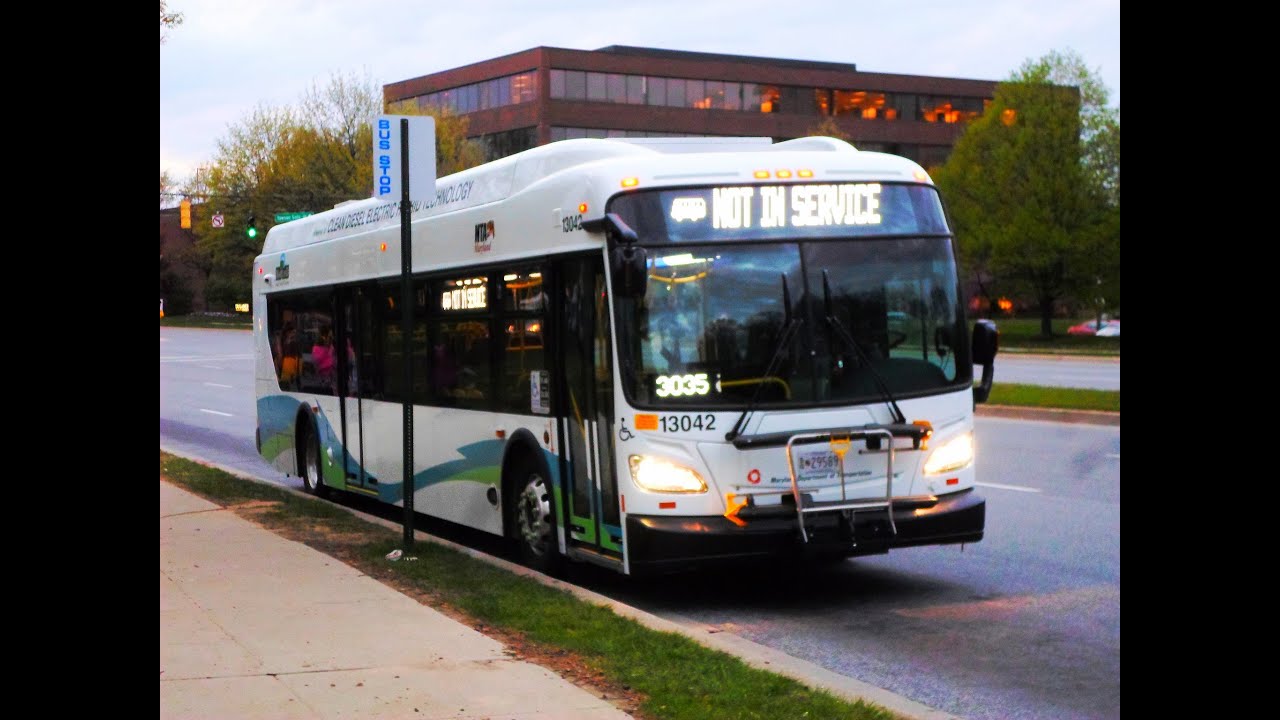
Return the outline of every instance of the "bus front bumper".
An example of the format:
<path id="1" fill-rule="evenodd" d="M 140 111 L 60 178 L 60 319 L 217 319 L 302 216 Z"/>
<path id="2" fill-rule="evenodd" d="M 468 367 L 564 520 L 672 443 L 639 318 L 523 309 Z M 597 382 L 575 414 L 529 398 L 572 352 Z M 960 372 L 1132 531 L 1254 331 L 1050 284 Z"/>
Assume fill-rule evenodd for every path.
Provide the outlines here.
<path id="1" fill-rule="evenodd" d="M 896 533 L 890 528 L 885 510 L 867 510 L 854 513 L 852 524 L 844 512 L 805 514 L 805 528 L 810 542 L 802 541 L 794 505 L 753 508 L 738 515 L 745 524 L 739 525 L 724 517 L 628 516 L 626 522 L 629 562 L 633 573 L 666 572 L 702 565 L 754 559 L 812 554 L 854 556 L 886 553 L 891 549 L 915 546 L 978 542 L 984 537 L 985 500 L 970 489 L 949 495 L 894 500 L 893 519 Z"/>

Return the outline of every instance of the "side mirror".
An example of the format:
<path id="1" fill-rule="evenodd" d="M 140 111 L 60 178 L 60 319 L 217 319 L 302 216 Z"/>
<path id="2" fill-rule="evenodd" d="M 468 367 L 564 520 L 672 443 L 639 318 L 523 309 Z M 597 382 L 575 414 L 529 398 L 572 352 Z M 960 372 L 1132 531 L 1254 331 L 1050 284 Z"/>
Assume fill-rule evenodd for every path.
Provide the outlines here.
<path id="1" fill-rule="evenodd" d="M 994 361 L 998 348 L 998 331 L 994 322 L 987 320 L 976 320 L 974 326 L 972 340 L 972 353 L 973 365 L 983 365 L 982 380 L 973 388 L 974 404 L 986 402 L 990 394 L 994 373 Z"/>
<path id="2" fill-rule="evenodd" d="M 611 271 L 613 279 L 615 294 L 621 297 L 640 299 L 646 294 L 647 286 L 647 253 L 644 248 L 629 244 L 614 249 L 611 254 Z"/>
<path id="3" fill-rule="evenodd" d="M 605 230 L 616 238 L 619 245 L 612 252 L 610 257 L 614 291 L 618 296 L 638 299 L 644 297 L 647 289 L 647 253 L 645 249 L 637 246 L 638 236 L 616 213 L 608 213 L 601 221 Z M 594 229 L 584 222 L 583 226 L 590 230 Z"/>

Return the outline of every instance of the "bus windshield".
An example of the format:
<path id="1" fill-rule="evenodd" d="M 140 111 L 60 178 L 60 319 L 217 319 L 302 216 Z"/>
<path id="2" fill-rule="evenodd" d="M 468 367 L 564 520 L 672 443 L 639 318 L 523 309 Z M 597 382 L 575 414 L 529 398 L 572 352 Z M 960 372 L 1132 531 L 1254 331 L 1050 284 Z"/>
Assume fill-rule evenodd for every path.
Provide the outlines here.
<path id="1" fill-rule="evenodd" d="M 643 298 L 615 297 L 624 385 L 631 401 L 640 407 L 742 407 L 754 401 L 762 406 L 804 406 L 882 401 L 876 378 L 878 374 L 897 399 L 952 391 L 972 384 L 972 369 L 958 294 L 957 271 L 952 242 L 940 215 L 897 222 L 916 231 L 884 237 L 866 236 L 862 227 L 841 234 L 830 224 L 813 228 L 732 228 L 729 242 L 709 242 L 723 236 L 711 220 L 698 243 L 696 229 L 670 216 L 696 214 L 689 190 L 619 198 L 611 207 L 635 229 L 648 254 L 648 288 Z M 936 193 L 925 186 L 901 186 L 930 195 L 936 208 Z M 715 197 L 706 195 L 708 215 L 713 212 Z M 643 209 L 658 209 L 664 216 L 645 215 Z"/>

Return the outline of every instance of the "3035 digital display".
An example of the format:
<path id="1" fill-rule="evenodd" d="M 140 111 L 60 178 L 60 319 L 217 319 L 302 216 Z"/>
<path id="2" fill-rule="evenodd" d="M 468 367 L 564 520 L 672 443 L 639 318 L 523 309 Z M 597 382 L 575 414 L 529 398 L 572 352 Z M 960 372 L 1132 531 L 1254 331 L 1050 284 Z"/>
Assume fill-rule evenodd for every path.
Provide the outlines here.
<path id="1" fill-rule="evenodd" d="M 694 397 L 705 396 L 709 394 L 712 388 L 712 384 L 708 377 L 707 373 L 696 373 L 694 374 L 661 375 L 654 377 L 654 392 L 657 397 L 664 398 Z"/>

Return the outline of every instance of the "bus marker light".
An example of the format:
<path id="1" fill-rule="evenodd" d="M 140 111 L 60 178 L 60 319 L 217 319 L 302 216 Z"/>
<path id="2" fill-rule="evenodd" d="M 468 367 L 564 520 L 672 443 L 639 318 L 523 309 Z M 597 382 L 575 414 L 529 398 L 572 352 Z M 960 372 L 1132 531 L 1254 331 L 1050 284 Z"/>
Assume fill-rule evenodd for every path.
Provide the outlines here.
<path id="1" fill-rule="evenodd" d="M 625 495 L 620 495 L 620 508 L 623 513 L 627 512 L 626 511 L 625 502 Z"/>
<path id="2" fill-rule="evenodd" d="M 775 174 L 777 178 L 783 179 L 790 178 L 792 173 L 788 170 L 782 169 L 784 170 L 777 170 Z"/>
<path id="3" fill-rule="evenodd" d="M 959 479 L 957 478 L 949 478 L 945 481 L 947 486 L 948 485 L 955 485 L 959 483 Z"/>
<path id="4" fill-rule="evenodd" d="M 659 502 L 659 509 L 676 509 L 676 502 L 674 501 Z"/>
<path id="5" fill-rule="evenodd" d="M 754 177 L 760 179 L 766 179 L 770 176 L 769 171 L 765 170 L 756 170 L 753 174 Z"/>
<path id="6" fill-rule="evenodd" d="M 806 169 L 802 169 L 797 171 L 798 176 L 802 178 L 810 178 L 814 175 L 812 170 Z"/>
<path id="7" fill-rule="evenodd" d="M 658 416 L 655 414 L 636 414 L 634 419 L 637 430 L 658 430 Z"/>
<path id="8" fill-rule="evenodd" d="M 911 424 L 923 427 L 925 429 L 925 433 L 921 439 L 919 450 L 927 450 L 928 448 L 927 442 L 932 435 L 933 429 L 929 420 L 914 420 Z"/>
<path id="9" fill-rule="evenodd" d="M 384 242 L 380 244 L 380 251 L 385 252 L 387 248 L 387 246 L 385 242 Z"/>
<path id="10" fill-rule="evenodd" d="M 580 203 L 578 207 L 578 212 L 584 214 L 588 211 L 588 203 Z"/>
<path id="11" fill-rule="evenodd" d="M 726 503 L 727 509 L 723 516 L 741 527 L 746 525 L 746 522 L 737 517 L 739 510 L 749 504 L 749 498 L 738 499 L 734 493 L 726 493 Z"/>
<path id="12" fill-rule="evenodd" d="M 495 432 L 495 436 L 499 439 L 505 439 L 505 429 L 496 429 Z"/>
<path id="13" fill-rule="evenodd" d="M 621 186 L 625 188 L 634 187 L 638 185 L 638 177 L 628 177 L 621 180 Z"/>
<path id="14" fill-rule="evenodd" d="M 931 178 L 929 176 L 925 171 L 921 170 L 916 170 L 913 174 L 915 179 L 922 182 L 931 182 Z"/>

